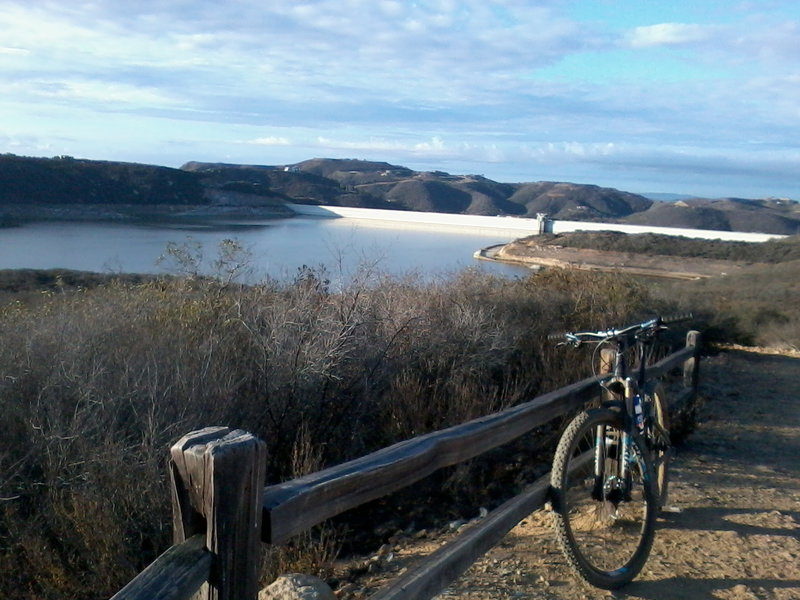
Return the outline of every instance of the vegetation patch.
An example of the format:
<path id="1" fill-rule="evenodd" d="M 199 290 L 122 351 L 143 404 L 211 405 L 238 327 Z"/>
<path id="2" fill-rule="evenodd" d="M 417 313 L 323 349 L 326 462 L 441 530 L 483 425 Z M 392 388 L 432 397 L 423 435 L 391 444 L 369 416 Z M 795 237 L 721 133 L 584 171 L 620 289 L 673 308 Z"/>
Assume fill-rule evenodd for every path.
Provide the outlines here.
<path id="1" fill-rule="evenodd" d="M 800 260 L 800 235 L 774 239 L 759 243 L 700 239 L 677 236 L 646 233 L 642 234 L 630 234 L 609 232 L 580 232 L 530 237 L 525 239 L 544 245 L 654 255 L 761 263 L 777 263 L 795 260 Z"/>
<path id="2" fill-rule="evenodd" d="M 626 322 L 658 308 L 624 277 L 608 275 L 556 273 L 513 281 L 468 272 L 437 284 L 368 274 L 341 289 L 333 289 L 325 273 L 303 268 L 292 283 L 249 286 L 192 277 L 129 281 L 92 279 L 60 286 L 57 274 L 43 275 L 44 288 L 33 297 L 19 296 L 0 309 L 0 493 L 0 593 L 9 598 L 109 597 L 170 544 L 170 508 L 164 460 L 170 445 L 186 432 L 216 423 L 247 429 L 268 442 L 272 483 L 362 455 L 400 440 L 499 410 L 587 375 L 591 360 L 547 343 L 544 336 L 554 330 Z M 450 494 L 472 511 L 503 492 L 506 461 L 448 470 L 437 482 L 461 492 Z"/>

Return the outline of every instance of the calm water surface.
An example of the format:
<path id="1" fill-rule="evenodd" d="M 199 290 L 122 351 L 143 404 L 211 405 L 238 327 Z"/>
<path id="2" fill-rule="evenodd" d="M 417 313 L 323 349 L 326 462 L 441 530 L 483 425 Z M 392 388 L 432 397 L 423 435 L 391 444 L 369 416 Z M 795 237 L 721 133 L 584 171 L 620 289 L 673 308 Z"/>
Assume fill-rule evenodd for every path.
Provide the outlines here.
<path id="1" fill-rule="evenodd" d="M 0 229 L 0 268 L 63 268 L 102 272 L 158 273 L 168 271 L 171 266 L 157 263 L 168 244 L 201 244 L 206 266 L 216 257 L 219 243 L 226 239 L 235 239 L 250 252 L 252 272 L 248 279 L 258 280 L 268 276 L 281 279 L 293 276 L 303 264 L 315 268 L 323 264 L 331 275 L 352 275 L 363 265 L 374 266 L 380 271 L 395 275 L 416 272 L 426 277 L 445 275 L 469 267 L 510 276 L 525 275 L 527 269 L 476 260 L 472 254 L 480 248 L 510 241 L 506 235 L 389 226 L 372 220 L 299 218 L 189 225 L 42 222 Z"/>

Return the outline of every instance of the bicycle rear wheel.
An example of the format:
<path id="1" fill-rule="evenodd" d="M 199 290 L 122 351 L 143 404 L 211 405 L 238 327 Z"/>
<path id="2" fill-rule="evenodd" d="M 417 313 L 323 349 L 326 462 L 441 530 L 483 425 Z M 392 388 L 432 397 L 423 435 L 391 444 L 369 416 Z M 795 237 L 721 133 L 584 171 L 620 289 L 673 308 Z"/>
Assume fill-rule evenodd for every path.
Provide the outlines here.
<path id="1" fill-rule="evenodd" d="M 648 557 L 652 544 L 658 505 L 649 454 L 639 435 L 625 436 L 621 415 L 609 409 L 602 408 L 587 411 L 577 416 L 565 431 L 559 443 L 554 460 L 551 478 L 553 517 L 557 538 L 567 560 L 576 572 L 590 584 L 603 589 L 616 589 L 628 583 L 638 574 Z M 619 477 L 621 460 L 628 463 L 628 478 Z"/>

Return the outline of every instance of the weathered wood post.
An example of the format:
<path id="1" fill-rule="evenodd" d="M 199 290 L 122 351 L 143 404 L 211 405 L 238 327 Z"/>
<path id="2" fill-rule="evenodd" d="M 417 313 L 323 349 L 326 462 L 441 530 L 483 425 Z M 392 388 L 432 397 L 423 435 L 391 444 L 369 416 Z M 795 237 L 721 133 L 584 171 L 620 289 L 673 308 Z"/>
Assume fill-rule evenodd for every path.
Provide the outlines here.
<path id="1" fill-rule="evenodd" d="M 602 348 L 599 354 L 598 375 L 608 374 L 612 372 L 615 358 L 615 350 L 612 348 Z"/>
<path id="2" fill-rule="evenodd" d="M 611 348 L 600 348 L 599 361 L 597 368 L 597 375 L 600 376 L 611 374 L 613 372 L 616 353 L 615 349 Z M 609 390 L 604 388 L 601 395 L 602 401 L 609 401 L 618 400 L 620 397 Z"/>
<path id="3" fill-rule="evenodd" d="M 691 388 L 692 394 L 696 394 L 699 383 L 700 349 L 701 334 L 698 331 L 692 330 L 687 333 L 686 342 L 686 347 L 690 347 L 694 348 L 694 352 L 693 356 L 684 362 L 683 371 L 684 388 Z"/>
<path id="4" fill-rule="evenodd" d="M 197 600 L 256 600 L 258 590 L 257 580 L 260 563 L 260 543 L 262 519 L 262 499 L 267 457 L 266 444 L 253 435 L 241 430 L 232 431 L 225 427 L 212 427 L 187 434 L 172 447 L 170 466 L 172 481 L 174 543 L 179 543 L 196 534 L 204 534 L 206 547 L 214 555 L 208 582 L 203 585 L 196 596 Z"/>

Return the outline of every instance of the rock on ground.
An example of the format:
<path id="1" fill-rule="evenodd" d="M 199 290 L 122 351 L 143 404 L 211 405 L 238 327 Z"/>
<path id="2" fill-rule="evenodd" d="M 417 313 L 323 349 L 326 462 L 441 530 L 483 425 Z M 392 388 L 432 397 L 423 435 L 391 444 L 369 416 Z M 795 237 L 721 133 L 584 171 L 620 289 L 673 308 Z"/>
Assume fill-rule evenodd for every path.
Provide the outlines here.
<path id="1" fill-rule="evenodd" d="M 258 600 L 336 600 L 331 588 L 322 580 L 314 576 L 302 574 L 290 574 L 281 576 L 259 593 Z"/>

